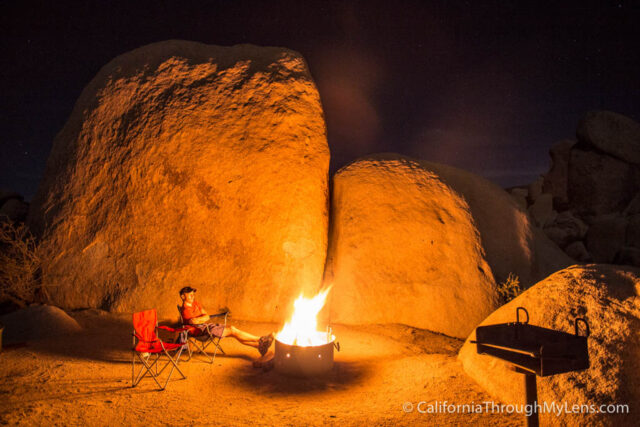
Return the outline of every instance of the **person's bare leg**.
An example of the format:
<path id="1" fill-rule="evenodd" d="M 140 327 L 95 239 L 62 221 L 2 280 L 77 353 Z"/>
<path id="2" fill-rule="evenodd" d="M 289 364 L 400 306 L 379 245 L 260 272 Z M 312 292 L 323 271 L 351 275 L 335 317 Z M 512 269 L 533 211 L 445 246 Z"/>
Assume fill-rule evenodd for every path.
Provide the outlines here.
<path id="1" fill-rule="evenodd" d="M 233 326 L 229 326 L 224 329 L 223 338 L 229 336 L 234 338 L 244 345 L 250 346 L 256 348 L 258 347 L 260 338 L 247 332 L 241 330 Z"/>

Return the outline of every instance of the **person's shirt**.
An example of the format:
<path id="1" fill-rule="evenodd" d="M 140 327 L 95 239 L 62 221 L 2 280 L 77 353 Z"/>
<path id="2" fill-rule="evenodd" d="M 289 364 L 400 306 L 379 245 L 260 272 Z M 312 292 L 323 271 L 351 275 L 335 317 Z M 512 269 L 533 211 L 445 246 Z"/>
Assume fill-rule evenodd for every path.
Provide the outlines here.
<path id="1" fill-rule="evenodd" d="M 204 315 L 203 314 L 202 306 L 196 301 L 195 301 L 189 306 L 183 303 L 182 308 L 182 315 L 184 323 L 189 323 L 191 319 Z"/>

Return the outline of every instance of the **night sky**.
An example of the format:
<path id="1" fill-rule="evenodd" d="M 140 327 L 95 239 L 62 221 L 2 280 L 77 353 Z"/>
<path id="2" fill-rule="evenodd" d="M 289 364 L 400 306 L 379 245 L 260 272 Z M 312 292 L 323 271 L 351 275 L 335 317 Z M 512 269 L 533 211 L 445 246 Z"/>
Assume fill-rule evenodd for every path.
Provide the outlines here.
<path id="1" fill-rule="evenodd" d="M 81 90 L 109 60 L 125 52 L 150 43 L 170 39 L 181 39 L 221 45 L 248 43 L 291 48 L 304 54 L 320 92 L 327 122 L 332 171 L 367 153 L 390 151 L 457 166 L 478 173 L 505 187 L 529 182 L 549 168 L 548 150 L 557 140 L 574 137 L 577 120 L 588 110 L 608 109 L 640 120 L 640 1 L 606 1 L 590 2 L 460 1 L 312 2 L 300 1 L 157 1 L 150 3 L 134 1 L 35 2 L 3 0 L 0 5 L 1 50 L 0 189 L 11 189 L 31 198 L 37 189 L 54 137 L 66 121 Z"/>

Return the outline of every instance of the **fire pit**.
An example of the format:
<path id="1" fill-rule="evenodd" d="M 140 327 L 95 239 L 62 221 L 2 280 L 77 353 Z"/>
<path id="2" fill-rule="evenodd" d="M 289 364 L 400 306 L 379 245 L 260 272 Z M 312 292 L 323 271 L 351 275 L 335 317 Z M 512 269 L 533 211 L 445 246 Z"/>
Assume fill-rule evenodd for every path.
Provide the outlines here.
<path id="1" fill-rule="evenodd" d="M 328 327 L 326 332 L 317 331 L 317 314 L 323 307 L 330 288 L 328 288 L 309 300 L 301 295 L 294 303 L 294 312 L 290 320 L 276 336 L 274 362 L 274 369 L 283 374 L 298 376 L 314 376 L 328 373 L 332 369 L 334 360 L 334 347 L 340 352 L 340 345 Z"/>
<path id="2" fill-rule="evenodd" d="M 335 341 L 335 336 L 327 333 L 326 344 L 310 346 L 302 346 L 286 344 L 276 339 L 275 346 L 274 367 L 278 372 L 289 375 L 300 376 L 314 376 L 328 373 L 332 369 L 334 360 L 334 346 L 339 352 L 340 348 L 339 343 Z"/>

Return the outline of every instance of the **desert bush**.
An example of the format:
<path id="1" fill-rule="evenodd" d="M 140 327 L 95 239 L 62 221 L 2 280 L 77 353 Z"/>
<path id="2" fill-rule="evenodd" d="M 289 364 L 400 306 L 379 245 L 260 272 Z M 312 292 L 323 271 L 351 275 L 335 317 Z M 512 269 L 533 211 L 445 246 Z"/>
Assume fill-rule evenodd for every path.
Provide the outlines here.
<path id="1" fill-rule="evenodd" d="M 39 277 L 41 269 L 41 254 L 35 239 L 23 223 L 15 224 L 4 218 L 0 218 L 0 302 L 10 302 L 22 307 L 35 300 L 38 293 L 42 293 Z"/>
<path id="2" fill-rule="evenodd" d="M 513 273 L 509 273 L 507 279 L 503 282 L 498 284 L 497 289 L 499 295 L 501 306 L 507 303 L 518 296 L 523 290 L 521 286 L 519 281 L 519 277 Z"/>

